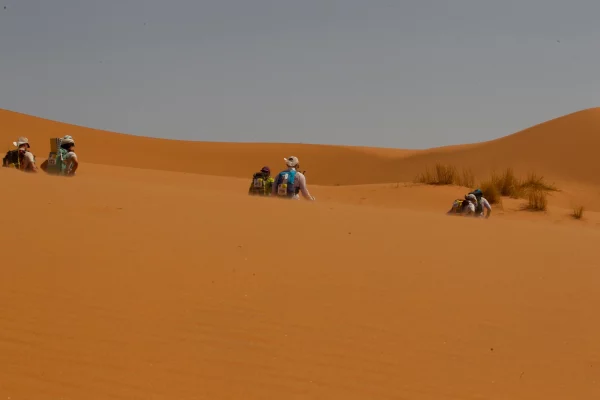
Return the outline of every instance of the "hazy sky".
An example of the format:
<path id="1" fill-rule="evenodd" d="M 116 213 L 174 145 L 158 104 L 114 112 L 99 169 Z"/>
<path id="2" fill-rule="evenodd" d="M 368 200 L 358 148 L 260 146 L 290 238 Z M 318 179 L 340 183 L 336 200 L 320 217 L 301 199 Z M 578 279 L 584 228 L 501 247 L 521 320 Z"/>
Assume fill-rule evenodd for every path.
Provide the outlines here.
<path id="1" fill-rule="evenodd" d="M 92 127 L 140 135 L 194 140 L 326 143 L 411 148 L 419 148 L 492 139 L 567 113 L 600 105 L 600 0 L 161 0 L 1 0 L 0 5 L 0 108 Z"/>

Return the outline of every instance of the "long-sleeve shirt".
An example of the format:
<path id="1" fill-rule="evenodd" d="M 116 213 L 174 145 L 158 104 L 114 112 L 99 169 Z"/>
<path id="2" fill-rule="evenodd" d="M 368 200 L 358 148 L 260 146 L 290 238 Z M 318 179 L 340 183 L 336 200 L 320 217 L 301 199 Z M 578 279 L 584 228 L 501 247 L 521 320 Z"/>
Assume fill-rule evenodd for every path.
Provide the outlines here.
<path id="1" fill-rule="evenodd" d="M 480 201 L 481 204 L 483 208 L 487 209 L 487 210 L 491 211 L 491 206 L 487 199 L 486 200 L 483 196 Z"/>

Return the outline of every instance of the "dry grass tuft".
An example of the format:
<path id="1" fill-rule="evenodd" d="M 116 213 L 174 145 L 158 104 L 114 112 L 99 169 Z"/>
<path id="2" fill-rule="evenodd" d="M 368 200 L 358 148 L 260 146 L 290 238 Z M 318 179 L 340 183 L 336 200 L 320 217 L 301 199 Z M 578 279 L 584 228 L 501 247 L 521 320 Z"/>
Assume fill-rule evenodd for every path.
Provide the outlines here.
<path id="1" fill-rule="evenodd" d="M 496 173 L 492 173 L 491 180 L 499 192 L 501 196 L 514 197 L 518 196 L 520 188 L 520 184 L 513 171 L 512 168 L 507 168 L 502 174 L 498 175 Z"/>
<path id="2" fill-rule="evenodd" d="M 527 194 L 528 203 L 526 209 L 533 211 L 547 211 L 547 192 L 549 191 L 541 187 L 533 187 L 526 190 Z"/>
<path id="3" fill-rule="evenodd" d="M 483 182 L 480 186 L 481 191 L 483 192 L 483 196 L 487 199 L 490 204 L 500 204 L 502 201 L 501 194 L 494 182 L 490 180 L 490 181 Z"/>
<path id="4" fill-rule="evenodd" d="M 459 174 L 457 167 L 450 165 L 446 165 L 438 163 L 432 171 L 428 167 L 425 172 L 420 174 L 415 178 L 415 182 L 430 185 L 456 185 L 460 186 L 471 187 L 474 185 L 475 179 L 473 172 L 469 169 L 463 169 Z"/>
<path id="5" fill-rule="evenodd" d="M 417 183 L 422 183 L 430 185 L 452 185 L 456 180 L 457 175 L 455 167 L 441 164 L 436 164 L 434 169 L 432 172 L 428 167 L 425 172 L 419 175 L 416 179 Z"/>
<path id="6" fill-rule="evenodd" d="M 510 197 L 515 199 L 524 198 L 528 199 L 532 196 L 541 196 L 536 191 L 550 192 L 559 190 L 554 186 L 545 182 L 543 177 L 533 172 L 528 174 L 527 178 L 523 180 L 518 179 L 511 168 L 507 168 L 503 173 L 499 174 L 493 172 L 489 181 L 482 184 L 488 186 L 488 192 L 492 192 L 492 195 L 496 195 L 492 191 L 491 187 L 493 186 L 500 196 Z"/>
<path id="7" fill-rule="evenodd" d="M 546 191 L 559 191 L 554 185 L 546 183 L 542 176 L 537 176 L 537 173 L 532 172 L 528 174 L 527 179 L 520 183 L 521 188 L 526 189 L 534 188 Z"/>
<path id="8" fill-rule="evenodd" d="M 579 207 L 575 207 L 572 214 L 573 218 L 580 220 L 583 218 L 584 211 L 584 207 L 582 206 L 577 206 Z"/>
<path id="9" fill-rule="evenodd" d="M 463 169 L 461 178 L 458 183 L 458 185 L 471 188 L 475 185 L 475 177 L 473 171 L 470 169 Z"/>

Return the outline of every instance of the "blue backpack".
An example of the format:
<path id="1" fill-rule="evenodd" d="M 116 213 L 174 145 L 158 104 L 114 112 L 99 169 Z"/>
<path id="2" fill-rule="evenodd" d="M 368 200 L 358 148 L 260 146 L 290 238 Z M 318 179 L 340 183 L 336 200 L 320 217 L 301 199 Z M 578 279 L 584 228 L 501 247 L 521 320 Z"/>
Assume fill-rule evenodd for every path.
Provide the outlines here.
<path id="1" fill-rule="evenodd" d="M 275 182 L 277 190 L 277 196 L 282 197 L 293 197 L 296 193 L 294 186 L 295 176 L 298 171 L 292 170 L 286 170 L 279 173 Z"/>
<path id="2" fill-rule="evenodd" d="M 467 194 L 473 194 L 477 197 L 479 198 L 483 196 L 483 192 L 479 188 Z"/>

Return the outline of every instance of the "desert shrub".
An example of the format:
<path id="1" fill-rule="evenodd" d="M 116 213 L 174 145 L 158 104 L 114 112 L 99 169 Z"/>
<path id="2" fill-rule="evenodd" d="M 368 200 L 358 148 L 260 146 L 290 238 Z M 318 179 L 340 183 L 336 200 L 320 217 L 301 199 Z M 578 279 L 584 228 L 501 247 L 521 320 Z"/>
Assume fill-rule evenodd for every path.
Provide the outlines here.
<path id="1" fill-rule="evenodd" d="M 490 197 L 497 194 L 493 192 L 492 186 L 500 196 L 510 197 L 515 199 L 524 198 L 529 199 L 530 196 L 541 196 L 535 190 L 547 192 L 559 190 L 555 186 L 545 182 L 543 177 L 533 172 L 528 174 L 527 178 L 524 181 L 517 178 L 512 168 L 508 168 L 499 174 L 492 172 L 490 180 L 484 183 L 487 187 L 488 192 Z M 488 195 L 485 195 L 489 202 Z"/>
<path id="2" fill-rule="evenodd" d="M 512 168 L 507 168 L 504 172 L 500 174 L 492 173 L 491 178 L 491 183 L 494 185 L 501 196 L 511 197 L 515 198 L 522 197 L 521 185 L 517 177 L 516 177 Z"/>
<path id="3" fill-rule="evenodd" d="M 443 185 L 451 185 L 455 183 L 458 179 L 456 168 L 452 166 L 440 164 L 436 164 L 435 169 L 435 174 L 438 184 Z"/>
<path id="4" fill-rule="evenodd" d="M 584 211 L 584 207 L 582 206 L 577 206 L 579 207 L 575 207 L 572 214 L 573 218 L 579 220 L 583 218 Z"/>
<path id="5" fill-rule="evenodd" d="M 549 191 L 540 187 L 533 187 L 531 188 L 527 188 L 526 192 L 528 201 L 527 205 L 527 209 L 533 211 L 547 211 L 547 192 Z"/>
<path id="6" fill-rule="evenodd" d="M 438 163 L 432 170 L 427 168 L 424 173 L 419 174 L 415 179 L 415 182 L 430 185 L 456 185 L 468 187 L 473 187 L 475 179 L 473 172 L 469 169 L 463 169 L 461 173 L 459 173 L 456 167 L 451 165 L 446 165 Z"/>
<path id="7" fill-rule="evenodd" d="M 490 204 L 501 204 L 501 194 L 497 187 L 492 180 L 489 181 L 483 182 L 480 186 L 481 191 L 483 192 L 483 196 L 487 199 Z"/>
<path id="8" fill-rule="evenodd" d="M 449 185 L 454 184 L 457 178 L 456 168 L 452 166 L 440 164 L 436 164 L 432 172 L 428 167 L 425 172 L 419 175 L 416 179 L 417 182 L 432 185 Z"/>
<path id="9" fill-rule="evenodd" d="M 534 171 L 528 174 L 526 179 L 520 183 L 521 188 L 525 190 L 532 188 L 535 188 L 546 191 L 557 191 L 558 189 L 553 185 L 549 184 L 545 182 L 543 176 L 538 176 Z"/>
<path id="10" fill-rule="evenodd" d="M 431 175 L 429 170 L 424 171 L 426 172 L 421 173 L 415 177 L 414 182 L 415 183 L 430 184 L 434 184 L 434 180 L 432 175 Z"/>
<path id="11" fill-rule="evenodd" d="M 430 176 L 429 171 L 425 171 L 427 172 L 421 173 L 419 175 L 415 176 L 417 177 L 413 180 L 415 184 L 416 183 L 431 184 L 430 182 L 432 182 L 433 178 Z"/>
<path id="12" fill-rule="evenodd" d="M 473 187 L 475 183 L 475 177 L 473 171 L 470 169 L 466 169 L 466 168 L 462 170 L 462 174 L 458 180 L 458 185 L 465 187 Z"/>

